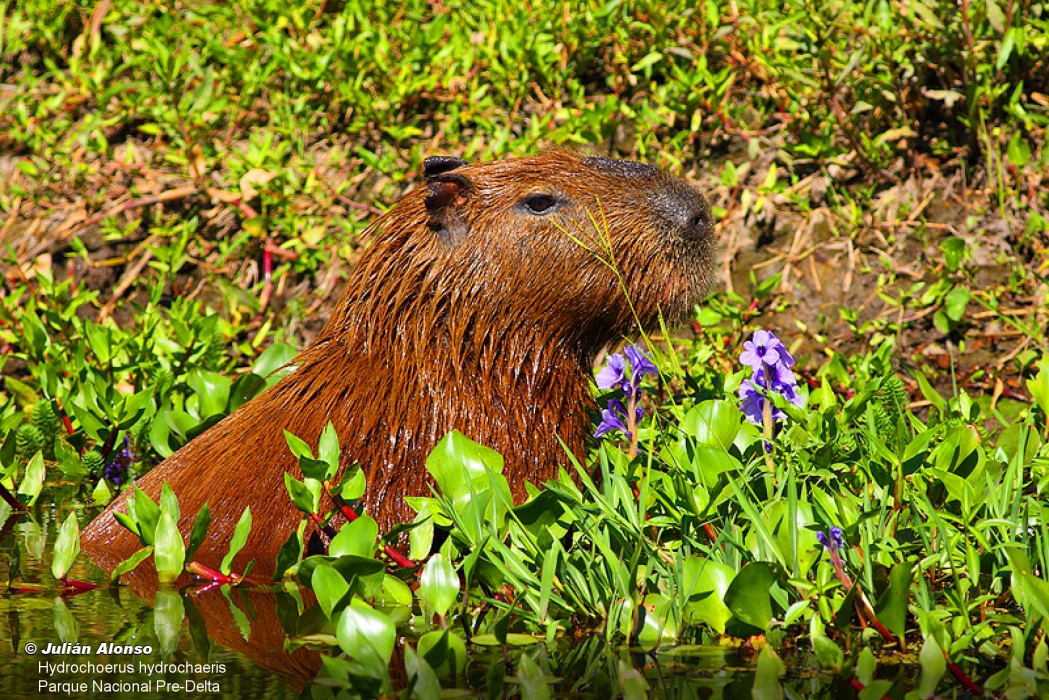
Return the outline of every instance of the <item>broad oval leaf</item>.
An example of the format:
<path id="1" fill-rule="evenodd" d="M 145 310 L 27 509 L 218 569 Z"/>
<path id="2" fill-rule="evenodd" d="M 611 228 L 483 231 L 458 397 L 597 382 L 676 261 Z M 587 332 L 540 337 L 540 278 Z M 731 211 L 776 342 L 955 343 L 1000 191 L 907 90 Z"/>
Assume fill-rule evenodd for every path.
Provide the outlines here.
<path id="1" fill-rule="evenodd" d="M 454 568 L 441 554 L 437 553 L 431 557 L 423 569 L 419 579 L 419 587 L 417 592 L 420 598 L 432 608 L 434 613 L 444 617 L 457 600 L 460 586 L 459 578 Z"/>
<path id="2" fill-rule="evenodd" d="M 778 578 L 775 569 L 766 562 L 753 562 L 743 567 L 736 575 L 725 594 L 724 601 L 736 619 L 764 633 L 773 614 L 771 596 L 771 588 Z"/>
<path id="3" fill-rule="evenodd" d="M 687 412 L 682 423 L 686 431 L 695 441 L 696 445 L 715 448 L 726 451 L 733 445 L 742 423 L 742 414 L 734 403 L 724 400 L 708 400 L 700 403 Z"/>
<path id="4" fill-rule="evenodd" d="M 156 527 L 154 547 L 154 560 L 158 576 L 161 582 L 172 581 L 182 573 L 185 561 L 185 547 L 177 525 L 168 511 L 164 509 L 161 513 Z"/>
<path id="5" fill-rule="evenodd" d="M 345 522 L 329 545 L 329 555 L 336 557 L 347 555 L 370 557 L 374 556 L 377 546 L 378 526 L 375 520 L 367 515 L 361 515 L 355 521 Z"/>
<path id="6" fill-rule="evenodd" d="M 380 665 L 383 669 L 388 665 L 392 656 L 396 640 L 396 630 L 389 617 L 356 599 L 341 612 L 336 629 L 336 637 L 341 649 L 355 659 L 367 665 Z"/>
<path id="7" fill-rule="evenodd" d="M 63 580 L 70 569 L 80 550 L 79 532 L 79 526 L 74 512 L 70 512 L 60 528 L 55 544 L 51 570 L 53 575 L 56 579 Z"/>

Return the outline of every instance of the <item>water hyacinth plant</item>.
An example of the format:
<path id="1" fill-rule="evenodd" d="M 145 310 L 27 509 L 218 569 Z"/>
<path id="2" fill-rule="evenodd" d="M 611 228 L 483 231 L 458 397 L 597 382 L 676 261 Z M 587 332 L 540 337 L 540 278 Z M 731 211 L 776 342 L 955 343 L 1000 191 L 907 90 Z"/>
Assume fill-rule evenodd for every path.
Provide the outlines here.
<path id="1" fill-rule="evenodd" d="M 796 362 L 783 343 L 771 331 L 757 330 L 751 340 L 744 342 L 744 351 L 740 357 L 740 362 L 753 371 L 751 377 L 742 383 L 739 390 L 742 411 L 750 422 L 760 425 L 770 420 L 774 423 L 786 417 L 782 409 L 776 408 L 769 398 L 770 393 L 778 393 L 794 406 L 801 406 L 804 400 L 797 394 L 797 380 L 791 368 Z"/>
<path id="2" fill-rule="evenodd" d="M 623 352 L 610 355 L 605 366 L 597 373 L 595 380 L 599 390 L 622 390 L 626 403 L 616 398 L 608 398 L 607 407 L 601 411 L 601 421 L 594 435 L 600 437 L 612 431 L 619 430 L 634 444 L 637 432 L 637 427 L 644 415 L 644 409 L 639 403 L 642 393 L 640 384 L 643 377 L 648 374 L 658 374 L 658 370 L 640 346 L 630 344 Z"/>

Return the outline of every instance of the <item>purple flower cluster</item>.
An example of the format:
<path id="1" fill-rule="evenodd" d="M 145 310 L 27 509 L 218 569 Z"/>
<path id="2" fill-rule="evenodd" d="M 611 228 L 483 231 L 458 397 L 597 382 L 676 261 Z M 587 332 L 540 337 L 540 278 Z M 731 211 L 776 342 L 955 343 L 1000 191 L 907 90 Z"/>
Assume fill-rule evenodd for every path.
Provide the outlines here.
<path id="1" fill-rule="evenodd" d="M 130 446 L 130 442 L 128 437 L 125 433 L 123 449 L 105 466 L 103 474 L 105 479 L 118 486 L 120 485 L 127 479 L 130 468 L 136 463 L 136 457 Z"/>
<path id="2" fill-rule="evenodd" d="M 637 405 L 641 395 L 640 381 L 645 374 L 657 374 L 658 370 L 641 348 L 635 344 L 624 349 L 623 354 L 613 354 L 608 359 L 607 365 L 596 374 L 597 387 L 604 390 L 621 389 L 627 400 L 627 406 L 620 399 L 609 399 L 606 409 L 602 409 L 602 418 L 594 437 L 599 437 L 613 430 L 620 430 L 629 438 L 633 437 L 631 427 L 637 425 L 644 413 L 643 407 Z"/>
<path id="3" fill-rule="evenodd" d="M 846 546 L 844 539 L 844 533 L 842 528 L 837 526 L 831 527 L 829 536 L 822 531 L 817 532 L 817 539 L 822 546 L 832 555 L 836 555 L 839 549 L 844 549 Z"/>
<path id="4" fill-rule="evenodd" d="M 781 341 L 772 332 L 760 330 L 754 333 L 752 340 L 744 342 L 744 351 L 740 357 L 740 363 L 752 369 L 752 376 L 743 382 L 739 390 L 739 396 L 743 413 L 750 422 L 761 425 L 764 420 L 765 403 L 770 392 L 778 393 L 794 406 L 800 406 L 803 400 L 797 393 L 797 380 L 790 368 L 796 362 Z M 772 406 L 771 417 L 774 422 L 786 417 L 783 411 Z"/>
<path id="5" fill-rule="evenodd" d="M 845 569 L 841 556 L 841 551 L 847 547 L 844 537 L 844 532 L 842 528 L 837 526 L 831 526 L 829 535 L 821 531 L 817 531 L 817 539 L 827 553 L 837 576 L 847 590 L 852 589 L 853 583 Z"/>

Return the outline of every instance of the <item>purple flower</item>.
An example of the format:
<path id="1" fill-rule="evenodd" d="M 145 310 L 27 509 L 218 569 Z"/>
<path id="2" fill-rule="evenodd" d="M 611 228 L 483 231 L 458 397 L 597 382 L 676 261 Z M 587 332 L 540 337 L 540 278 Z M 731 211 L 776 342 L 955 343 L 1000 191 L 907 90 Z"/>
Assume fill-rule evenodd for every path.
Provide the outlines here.
<path id="1" fill-rule="evenodd" d="M 630 345 L 624 349 L 625 357 L 629 360 L 632 372 L 631 375 L 635 386 L 638 384 L 641 376 L 647 374 L 658 375 L 658 370 L 639 345 Z"/>
<path id="2" fill-rule="evenodd" d="M 740 388 L 739 394 L 741 401 L 741 409 L 747 419 L 751 422 L 758 425 L 763 424 L 765 403 L 768 399 L 758 388 L 752 380 L 745 380 Z M 773 406 L 771 417 L 774 422 L 784 419 L 787 415 L 780 409 Z"/>
<path id="3" fill-rule="evenodd" d="M 744 342 L 744 351 L 740 357 L 740 363 L 755 370 L 759 370 L 765 365 L 774 365 L 779 363 L 781 356 L 778 350 L 784 346 L 770 331 L 758 330 L 753 334 L 752 339 Z"/>
<path id="4" fill-rule="evenodd" d="M 607 409 L 602 410 L 602 418 L 594 437 L 599 437 L 613 430 L 621 430 L 628 439 L 632 438 L 631 426 L 637 426 L 644 414 L 644 409 L 638 403 L 641 397 L 640 383 L 643 376 L 647 374 L 657 374 L 658 370 L 641 348 L 636 345 L 629 345 L 622 354 L 613 354 L 608 357 L 607 365 L 598 372 L 594 380 L 599 388 L 605 390 L 620 389 L 626 397 L 627 405 L 616 399 L 609 400 Z M 629 361 L 629 374 L 626 368 Z M 634 417 L 630 421 L 631 411 Z"/>
<path id="5" fill-rule="evenodd" d="M 127 478 L 130 468 L 135 464 L 136 460 L 135 453 L 131 450 L 129 437 L 125 434 L 123 449 L 106 465 L 103 471 L 103 475 L 105 479 L 118 486 L 122 484 Z"/>
<path id="6" fill-rule="evenodd" d="M 627 413 L 623 403 L 615 399 L 610 399 L 606 408 L 601 411 L 602 419 L 595 433 L 595 437 L 599 437 L 613 430 L 620 430 L 629 438 L 631 435 L 623 419 Z M 636 415 L 640 418 L 640 412 Z M 641 410 L 639 406 L 638 411 Z"/>
<path id="7" fill-rule="evenodd" d="M 839 549 L 844 549 L 846 546 L 843 535 L 843 529 L 837 526 L 831 527 L 829 536 L 822 531 L 817 532 L 817 538 L 820 544 L 832 555 L 836 554 Z"/>
<path id="8" fill-rule="evenodd" d="M 738 390 L 741 401 L 741 409 L 750 423 L 761 424 L 764 420 L 765 401 L 770 400 L 768 394 L 779 393 L 792 405 L 799 406 L 803 403 L 797 392 L 797 380 L 790 367 L 795 361 L 783 344 L 771 332 L 761 330 L 754 332 L 753 339 L 744 343 L 744 351 L 740 357 L 741 363 L 753 370 L 751 377 L 743 382 Z M 784 419 L 786 415 L 781 409 L 773 408 L 771 417 L 774 422 Z"/>
<path id="9" fill-rule="evenodd" d="M 596 376 L 596 383 L 599 389 L 609 390 L 620 386 L 627 383 L 626 374 L 626 366 L 623 354 L 614 354 L 609 356 L 607 365 L 598 372 Z"/>

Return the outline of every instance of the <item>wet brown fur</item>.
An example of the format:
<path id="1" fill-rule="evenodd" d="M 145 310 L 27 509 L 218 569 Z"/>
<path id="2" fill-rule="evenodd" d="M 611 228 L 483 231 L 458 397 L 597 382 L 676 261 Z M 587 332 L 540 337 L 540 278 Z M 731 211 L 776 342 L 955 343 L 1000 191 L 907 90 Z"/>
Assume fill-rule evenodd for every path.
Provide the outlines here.
<path id="1" fill-rule="evenodd" d="M 408 194 L 370 228 L 371 243 L 355 267 L 340 301 L 318 339 L 299 356 L 296 371 L 182 448 L 137 482 L 154 499 L 166 480 L 181 502 L 180 529 L 186 534 L 199 507 L 209 502 L 213 517 L 209 536 L 196 559 L 217 567 L 244 506 L 251 506 L 254 524 L 248 543 L 235 562 L 236 571 L 255 558 L 259 575 L 271 572 L 279 547 L 301 520 L 284 487 L 283 472 L 302 477 L 282 435 L 285 428 L 314 445 L 326 420 L 334 421 L 346 461 L 359 460 L 367 475 L 366 508 L 384 531 L 415 516 L 402 496 L 431 494 L 424 461 L 431 448 L 452 428 L 501 452 L 516 501 L 525 497 L 524 482 L 542 483 L 567 461 L 558 437 L 580 458 L 591 427 L 590 365 L 601 346 L 637 329 L 658 327 L 660 313 L 670 322 L 683 318 L 707 290 L 714 259 L 709 208 L 691 187 L 650 167 L 559 151 L 526 158 L 457 167 L 428 177 L 428 185 Z M 125 508 L 126 493 L 90 524 L 83 535 L 84 549 L 108 571 L 139 547 L 139 542 L 116 522 L 111 511 Z M 535 193 L 555 196 L 561 208 L 536 216 L 522 202 Z"/>

